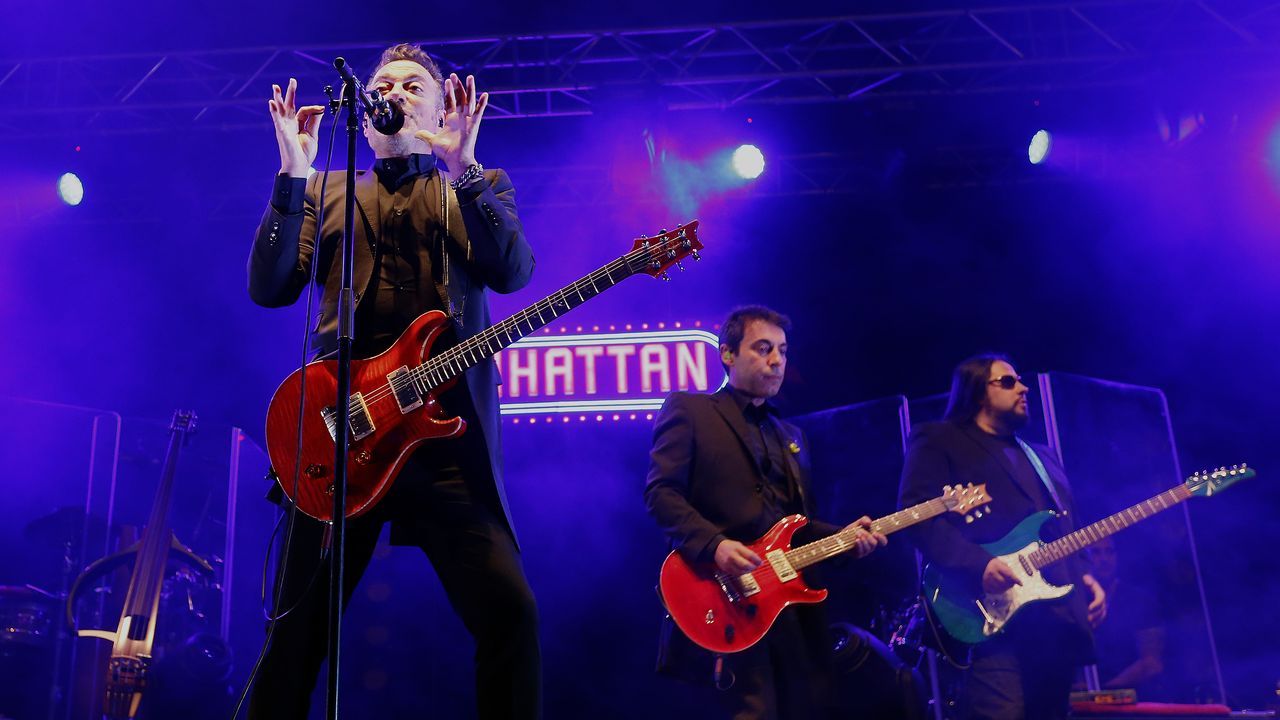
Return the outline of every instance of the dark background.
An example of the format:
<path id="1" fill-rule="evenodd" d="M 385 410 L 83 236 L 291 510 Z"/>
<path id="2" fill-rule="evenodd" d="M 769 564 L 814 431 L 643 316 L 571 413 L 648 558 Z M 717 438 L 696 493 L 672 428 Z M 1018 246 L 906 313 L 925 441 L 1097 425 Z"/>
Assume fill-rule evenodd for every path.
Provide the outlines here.
<path id="1" fill-rule="evenodd" d="M 637 278 L 575 312 L 574 323 L 717 321 L 737 303 L 764 302 L 792 315 L 790 369 L 781 405 L 794 415 L 895 395 L 918 397 L 944 391 L 953 364 L 977 350 L 1010 352 L 1023 373 L 1054 370 L 1160 388 L 1166 392 L 1183 468 L 1247 462 L 1262 469 L 1260 479 L 1191 510 L 1231 701 L 1254 708 L 1273 701 L 1278 664 L 1271 619 L 1280 591 L 1273 511 L 1280 494 L 1266 473 L 1280 464 L 1272 435 L 1280 387 L 1274 356 L 1280 348 L 1280 93 L 1257 75 L 1275 69 L 1274 39 L 1256 39 L 1270 53 L 1238 73 L 1212 61 L 1152 63 L 1149 82 L 1121 87 L 1046 86 L 1028 91 L 861 98 L 845 102 L 678 112 L 622 102 L 590 116 L 487 121 L 477 154 L 486 165 L 508 167 L 518 190 L 523 176 L 565 173 L 604 201 L 588 204 L 545 194 L 521 213 L 539 262 L 532 286 L 492 301 L 501 318 L 626 251 L 632 238 L 695 217 L 701 219 L 706 258 L 666 284 Z M 46 399 L 165 419 L 176 406 L 196 407 L 204 421 L 247 428 L 258 439 L 268 398 L 297 359 L 303 310 L 262 310 L 244 292 L 244 259 L 278 164 L 264 103 L 260 128 L 231 132 L 196 125 L 157 132 L 0 137 L 1 189 L 13 197 L 0 221 L 0 323 L 7 340 L 0 395 Z M 876 4 L 812 3 L 797 11 L 734 3 L 654 4 L 603 11 L 599 3 L 484 3 L 464 9 L 370 3 L 339 20 L 336 2 L 230 9 L 223 3 L 29 6 L 7 12 L 3 57 L 13 60 L 164 50 L 351 42 L 829 15 L 877 10 Z M 516 522 L 535 568 L 581 544 L 617 546 L 617 565 L 601 566 L 597 549 L 582 569 L 585 587 L 606 588 L 614 573 L 651 575 L 664 547 L 639 507 L 648 425 L 623 423 L 564 432 L 504 425 L 529 455 L 507 460 Z M 617 597 L 542 580 L 530 570 L 545 618 L 549 708 L 571 716 L 580 668 L 591 666 L 598 696 L 671 708 L 684 691 L 645 677 L 655 641 L 654 598 Z M 849 176 L 826 193 L 792 194 L 772 164 L 755 186 L 718 190 L 698 172 L 715 152 L 750 140 L 772 158 L 834 154 Z M 470 653 L 457 626 L 441 645 L 424 632 L 404 663 L 430 658 L 464 677 Z M 86 203 L 64 208 L 52 197 L 53 178 L 70 169 L 85 179 Z M 1042 126 L 1060 138 L 1049 164 L 1026 163 L 1026 140 Z M 576 622 L 578 602 L 613 602 L 612 624 Z M 1198 132 L 1179 143 L 1161 138 L 1160 119 L 1194 119 Z M 431 689 L 440 707 L 467 706 L 465 680 Z M 617 515 L 582 502 L 582 487 L 615 489 Z M 397 552 L 380 573 L 418 575 L 425 566 Z M 604 646 L 630 663 L 613 674 L 591 664 Z M 426 600 L 401 609 L 416 617 L 449 615 Z M 46 93 L 75 93 L 75 84 L 49 76 Z M 646 160 L 646 131 L 663 162 Z M 318 87 L 302 88 L 307 102 L 319 100 Z M 948 3 L 914 3 L 918 9 L 955 7 Z M 573 455 L 569 473 L 553 463 Z"/>

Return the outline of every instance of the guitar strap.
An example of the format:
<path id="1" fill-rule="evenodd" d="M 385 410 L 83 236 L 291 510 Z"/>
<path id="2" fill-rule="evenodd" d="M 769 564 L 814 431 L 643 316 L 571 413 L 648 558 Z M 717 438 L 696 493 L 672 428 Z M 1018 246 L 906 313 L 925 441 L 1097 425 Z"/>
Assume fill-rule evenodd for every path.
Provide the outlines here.
<path id="1" fill-rule="evenodd" d="M 1045 468 L 1042 462 L 1030 445 L 1025 442 L 1020 438 L 1015 437 L 1015 439 L 1025 454 L 1049 493 L 1057 511 L 1062 512 L 1064 507 L 1053 483 L 1049 477 Z"/>

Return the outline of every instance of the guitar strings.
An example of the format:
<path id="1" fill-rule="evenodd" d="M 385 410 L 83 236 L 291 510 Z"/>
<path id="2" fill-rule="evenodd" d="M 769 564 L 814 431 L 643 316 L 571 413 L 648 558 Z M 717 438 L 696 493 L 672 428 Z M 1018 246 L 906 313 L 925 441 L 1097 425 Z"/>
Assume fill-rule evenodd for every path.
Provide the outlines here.
<path id="1" fill-rule="evenodd" d="M 518 313 L 447 350 L 445 355 L 456 356 L 481 351 L 481 358 L 486 357 L 480 347 L 482 341 L 490 353 L 497 352 L 488 347 L 490 340 L 496 339 L 501 343 L 500 334 L 506 334 L 509 344 L 514 343 L 511 330 L 504 330 L 510 325 L 521 338 L 519 325 L 522 318 L 530 327 L 530 332 L 536 331 L 531 318 L 536 315 L 542 328 L 549 322 L 541 314 L 549 310 L 556 319 L 554 299 L 558 296 L 568 311 L 574 309 L 568 306 L 567 294 L 572 291 L 582 297 L 583 282 L 588 282 L 595 290 L 595 279 L 603 273 L 613 283 L 611 269 L 617 271 L 624 264 L 631 275 L 651 264 L 656 256 L 653 250 L 664 249 L 670 251 L 674 238 L 663 239 L 661 244 L 638 248 Z M 452 369 L 449 364 L 459 361 L 433 358 L 409 371 L 407 375 L 388 381 L 361 398 L 366 408 L 396 394 L 410 383 L 419 388 L 429 381 L 432 387 L 438 387 L 470 366 L 459 366 L 457 372 L 434 381 L 432 376 L 445 369 Z M 353 404 L 349 418 L 359 417 Z M 472 357 L 472 364 L 479 361 Z"/>

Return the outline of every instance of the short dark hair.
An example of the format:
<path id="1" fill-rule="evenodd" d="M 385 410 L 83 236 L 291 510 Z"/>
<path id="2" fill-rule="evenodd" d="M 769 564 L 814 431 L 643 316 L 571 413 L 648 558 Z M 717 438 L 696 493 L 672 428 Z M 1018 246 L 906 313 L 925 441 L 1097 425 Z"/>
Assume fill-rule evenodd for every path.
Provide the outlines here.
<path id="1" fill-rule="evenodd" d="M 759 320 L 772 324 L 787 332 L 791 330 L 791 322 L 789 317 L 763 305 L 747 305 L 733 309 L 722 324 L 718 340 L 721 347 L 727 345 L 734 354 L 739 352 L 741 343 L 745 335 L 745 330 L 750 321 Z M 729 367 L 721 362 L 727 373 Z"/>
<path id="2" fill-rule="evenodd" d="M 974 355 L 960 362 L 953 371 L 950 393 L 944 419 L 957 423 L 966 423 L 972 421 L 978 414 L 986 397 L 991 367 L 995 362 L 1002 361 L 1013 365 L 1012 360 L 1004 353 L 987 352 Z"/>
<path id="3" fill-rule="evenodd" d="M 443 93 L 443 75 L 438 65 L 420 46 L 409 43 L 401 43 L 387 48 L 383 51 L 367 84 L 372 85 L 373 79 L 384 66 L 392 62 L 405 60 L 417 63 L 424 67 Z"/>

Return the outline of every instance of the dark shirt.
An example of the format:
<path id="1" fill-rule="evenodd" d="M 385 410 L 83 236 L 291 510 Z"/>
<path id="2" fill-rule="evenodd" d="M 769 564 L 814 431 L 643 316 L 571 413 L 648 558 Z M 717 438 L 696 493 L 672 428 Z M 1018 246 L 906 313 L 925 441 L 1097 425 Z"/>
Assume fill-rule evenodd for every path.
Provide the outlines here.
<path id="1" fill-rule="evenodd" d="M 970 429 L 970 434 L 998 458 L 1012 473 L 1019 485 L 1027 490 L 1036 511 L 1050 510 L 1061 512 L 1059 508 L 1024 451 L 1013 437 L 1003 437 L 991 434 L 974 425 Z M 1061 516 L 1046 523 L 1042 530 L 1042 535 L 1046 541 L 1054 540 L 1071 530 L 1071 519 Z M 1056 585 L 1070 584 L 1072 580 L 1065 563 L 1056 563 L 1042 569 L 1045 579 Z"/>
<path id="2" fill-rule="evenodd" d="M 752 403 L 750 398 L 729 386 L 728 391 L 742 412 L 750 431 L 747 438 L 752 456 L 760 466 L 766 481 L 762 490 L 762 495 L 773 516 L 765 522 L 764 527 L 768 528 L 778 520 L 788 515 L 803 512 L 803 506 L 794 482 L 788 473 L 786 453 L 789 442 L 780 436 L 778 424 L 775 419 L 778 413 L 776 406 L 766 401 L 758 406 Z"/>
<path id="3" fill-rule="evenodd" d="M 377 161 L 373 169 L 378 176 L 377 195 L 380 231 L 374 247 L 376 267 L 356 314 L 356 336 L 352 352 L 362 358 L 385 350 L 415 318 L 427 311 L 444 309 L 438 269 L 433 272 L 433 259 L 439 257 L 441 238 L 418 218 L 425 203 L 433 203 L 438 207 L 442 201 L 440 179 L 435 170 L 421 154 L 406 158 L 384 158 Z"/>
<path id="4" fill-rule="evenodd" d="M 436 170 L 433 163 L 434 156 L 414 153 L 408 157 L 401 157 L 381 158 L 376 160 L 373 169 L 379 180 L 387 189 L 393 191 L 407 182 L 421 175 L 429 175 Z"/>
<path id="5" fill-rule="evenodd" d="M 1007 467 L 1010 469 L 1018 483 L 1023 487 L 1029 489 L 1037 511 L 1042 510 L 1057 510 L 1056 504 L 1022 448 L 1013 437 L 1002 437 L 988 433 L 975 426 L 970 434 L 982 444 Z"/>
<path id="6" fill-rule="evenodd" d="M 373 171 L 377 177 L 377 209 L 380 232 L 373 245 L 376 271 L 372 276 L 367 289 L 357 302 L 353 355 L 358 358 L 370 357 L 387 349 L 414 319 L 431 310 L 445 310 L 439 261 L 442 242 L 437 224 L 426 219 L 440 216 L 442 181 L 431 155 L 415 154 L 408 157 L 382 158 L 375 161 Z M 271 204 L 281 214 L 295 214 L 303 211 L 306 179 L 280 174 L 276 179 Z M 484 188 L 478 184 L 456 191 L 459 204 L 469 203 Z M 341 208 L 328 207 L 325 212 L 342 212 Z"/>

